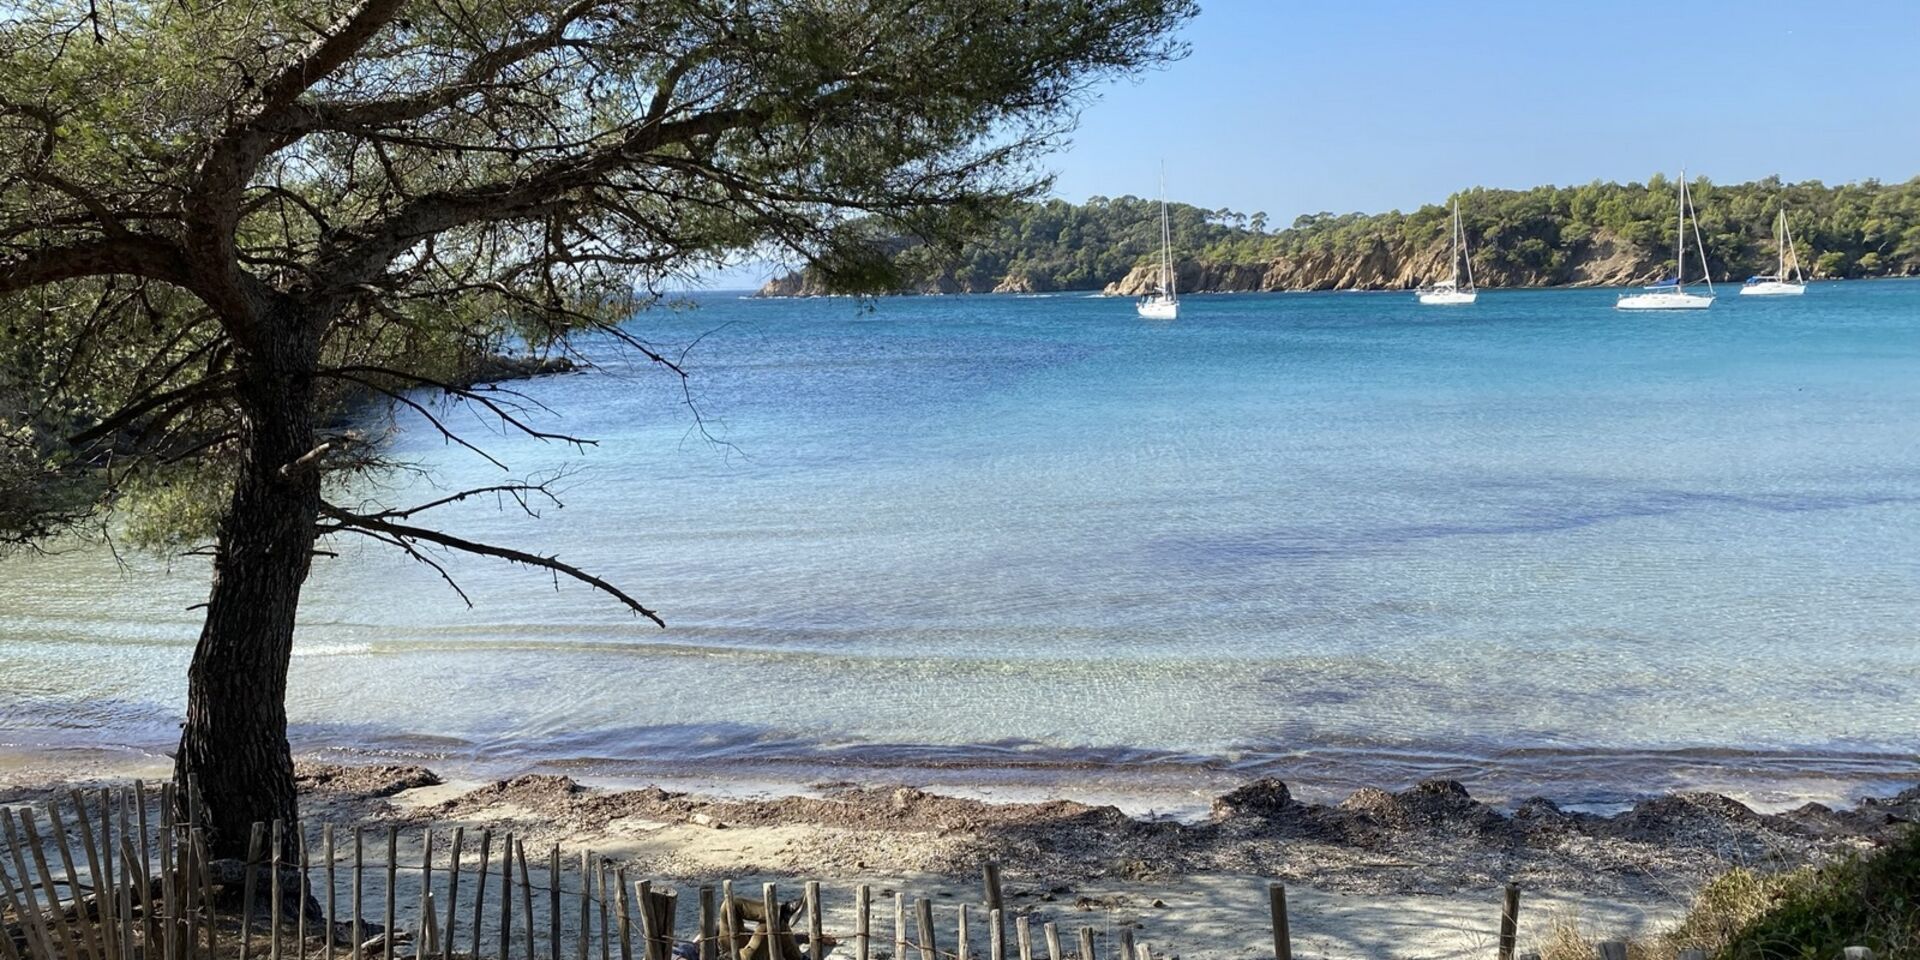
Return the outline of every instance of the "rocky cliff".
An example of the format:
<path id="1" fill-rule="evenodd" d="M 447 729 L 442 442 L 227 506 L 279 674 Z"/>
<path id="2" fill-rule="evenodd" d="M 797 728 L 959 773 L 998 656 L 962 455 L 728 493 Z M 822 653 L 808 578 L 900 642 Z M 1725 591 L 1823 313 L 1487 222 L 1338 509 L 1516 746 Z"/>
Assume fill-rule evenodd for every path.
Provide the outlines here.
<path id="1" fill-rule="evenodd" d="M 1186 293 L 1410 289 L 1447 277 L 1449 248 L 1444 242 L 1415 247 L 1393 238 L 1379 238 L 1350 253 L 1312 252 L 1255 262 L 1235 262 L 1192 259 L 1179 261 L 1179 289 Z M 1633 285 L 1659 279 L 1666 267 L 1660 257 L 1631 250 L 1601 234 L 1556 254 L 1549 266 L 1534 266 L 1495 254 L 1482 253 L 1475 261 L 1475 278 L 1482 287 L 1508 287 Z M 899 294 L 993 293 L 1029 293 L 1097 289 L 1112 296 L 1137 296 L 1149 291 L 1157 278 L 1155 265 L 1141 265 L 1105 284 L 1061 284 L 1038 271 L 1016 270 L 989 287 L 964 282 L 944 273 L 895 292 Z M 770 280 L 758 293 L 767 297 L 802 297 L 827 295 L 827 291 L 814 275 L 801 270 Z M 1728 269 L 1728 277 L 1741 278 L 1748 274 Z"/>
<path id="2" fill-rule="evenodd" d="M 1337 290 L 1407 290 L 1448 277 L 1448 247 L 1442 244 L 1416 249 L 1392 240 L 1378 239 L 1358 254 L 1307 253 L 1256 264 L 1183 261 L 1178 265 L 1181 292 L 1267 292 Z M 1583 242 L 1568 250 L 1560 270 L 1551 272 L 1522 264 L 1474 262 L 1475 280 L 1482 287 L 1594 286 L 1639 284 L 1659 279 L 1665 266 L 1659 258 L 1624 251 L 1612 239 L 1602 237 Z M 1103 289 L 1107 295 L 1136 296 L 1148 292 L 1157 280 L 1156 267 L 1143 264 Z"/>

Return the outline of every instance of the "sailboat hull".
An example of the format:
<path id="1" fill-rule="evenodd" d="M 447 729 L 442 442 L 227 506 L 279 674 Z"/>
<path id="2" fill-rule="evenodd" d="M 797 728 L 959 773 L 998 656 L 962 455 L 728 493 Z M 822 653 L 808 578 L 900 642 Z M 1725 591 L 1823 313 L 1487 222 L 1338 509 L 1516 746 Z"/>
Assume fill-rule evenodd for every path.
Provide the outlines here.
<path id="1" fill-rule="evenodd" d="M 1146 319 L 1167 320 L 1177 319 L 1179 305 L 1177 301 L 1158 298 L 1152 298 L 1137 302 L 1136 307 L 1139 316 Z"/>
<path id="2" fill-rule="evenodd" d="M 1805 294 L 1805 285 L 1786 281 L 1763 281 L 1756 283 L 1750 283 L 1743 286 L 1738 293 L 1743 296 L 1797 296 Z"/>
<path id="3" fill-rule="evenodd" d="M 1418 292 L 1418 302 L 1424 305 L 1469 305 L 1475 303 L 1477 299 L 1477 292 L 1466 292 L 1454 290 L 1434 290 Z"/>
<path id="4" fill-rule="evenodd" d="M 1682 292 L 1657 292 L 1622 295 L 1616 303 L 1616 308 L 1624 310 L 1673 310 L 1704 309 L 1710 307 L 1716 297 Z"/>

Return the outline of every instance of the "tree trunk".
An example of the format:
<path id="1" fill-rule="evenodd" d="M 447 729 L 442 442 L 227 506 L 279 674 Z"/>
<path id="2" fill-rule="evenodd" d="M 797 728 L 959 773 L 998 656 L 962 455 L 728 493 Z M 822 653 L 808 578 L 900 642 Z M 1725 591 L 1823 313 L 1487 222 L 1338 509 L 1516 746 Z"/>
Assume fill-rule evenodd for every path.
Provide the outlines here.
<path id="1" fill-rule="evenodd" d="M 287 677 L 298 600 L 310 566 L 320 499 L 318 470 L 286 469 L 315 447 L 312 402 L 317 351 L 306 325 L 288 316 L 265 325 L 260 352 L 243 360 L 244 380 L 237 389 L 244 451 L 231 502 L 219 526 L 206 619 L 190 667 L 186 720 L 176 758 L 175 780 L 184 790 L 190 776 L 197 779 L 213 856 L 245 856 L 252 823 L 296 820 L 297 806 L 285 708 Z"/>

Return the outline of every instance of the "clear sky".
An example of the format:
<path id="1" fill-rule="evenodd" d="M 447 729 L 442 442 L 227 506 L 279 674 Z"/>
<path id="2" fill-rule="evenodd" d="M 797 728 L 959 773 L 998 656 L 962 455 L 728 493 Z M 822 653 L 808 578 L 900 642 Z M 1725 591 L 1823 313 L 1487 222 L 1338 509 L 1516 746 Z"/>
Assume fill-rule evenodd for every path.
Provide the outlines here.
<path id="1" fill-rule="evenodd" d="M 1066 149 L 1051 159 L 1058 196 L 1078 202 L 1092 195 L 1154 195 L 1163 159 L 1171 198 L 1206 207 L 1268 212 L 1275 228 L 1303 213 L 1411 209 L 1472 185 L 1514 188 L 1604 180 L 1635 180 L 1681 168 L 1726 183 L 1777 173 L 1788 179 L 1903 181 L 1920 173 L 1920 0 L 1880 2 L 1652 2 L 1636 0 L 1201 0 L 1202 12 L 1183 33 L 1193 50 L 1187 60 L 1101 90 Z M 755 286 L 774 269 L 760 266 L 713 278 L 717 286 Z"/>
<path id="2" fill-rule="evenodd" d="M 1519 188 L 1595 180 L 1636 180 L 1681 166 L 1726 183 L 1777 173 L 1789 179 L 1901 181 L 1920 174 L 1920 2 L 1645 2 L 1641 0 L 1201 0 L 1203 11 L 1184 33 L 1193 53 L 1183 62 L 1107 89 L 1086 112 L 1072 148 L 1053 159 L 1058 195 L 1077 202 L 1091 195 L 1154 194 L 1160 160 L 1166 160 L 1171 197 L 1212 208 L 1267 211 L 1277 226 L 1304 212 L 1410 209 L 1471 185 Z"/>

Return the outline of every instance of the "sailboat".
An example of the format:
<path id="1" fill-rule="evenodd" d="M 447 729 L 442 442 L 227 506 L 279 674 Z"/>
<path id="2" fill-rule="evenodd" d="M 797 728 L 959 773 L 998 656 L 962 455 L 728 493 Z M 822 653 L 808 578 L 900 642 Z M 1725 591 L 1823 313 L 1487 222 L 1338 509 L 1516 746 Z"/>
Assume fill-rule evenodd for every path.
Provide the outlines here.
<path id="1" fill-rule="evenodd" d="M 1715 298 L 1698 229 L 1697 214 L 1692 205 L 1685 175 L 1683 170 L 1679 179 L 1678 221 L 1675 276 L 1646 287 L 1642 293 L 1620 295 L 1616 309 L 1703 309 L 1711 306 Z M 1690 222 L 1693 228 L 1704 278 L 1708 288 L 1707 295 L 1687 292 L 1684 285 L 1686 235 Z"/>
<path id="2" fill-rule="evenodd" d="M 1446 281 L 1416 290 L 1419 303 L 1427 305 L 1462 305 L 1473 304 L 1477 299 L 1477 291 L 1474 284 L 1470 259 L 1465 257 L 1465 239 L 1457 199 L 1453 205 L 1452 228 L 1451 277 Z M 1459 285 L 1460 269 L 1462 258 L 1466 259 L 1467 281 L 1464 289 Z"/>
<path id="3" fill-rule="evenodd" d="M 1806 286 L 1794 246 L 1784 207 L 1779 212 L 1776 227 L 1776 244 L 1779 256 L 1779 263 L 1776 274 L 1752 276 L 1740 290 L 1740 295 L 1761 296 L 1795 296 L 1804 294 Z M 1789 260 L 1792 264 L 1791 274 L 1788 267 Z"/>
<path id="4" fill-rule="evenodd" d="M 1161 179 L 1160 218 L 1162 245 L 1156 288 L 1153 292 L 1138 299 L 1136 307 L 1139 316 L 1149 319 L 1166 320 L 1177 319 L 1178 311 L 1177 281 L 1171 251 L 1170 224 L 1165 196 L 1165 178 L 1163 169 Z"/>

